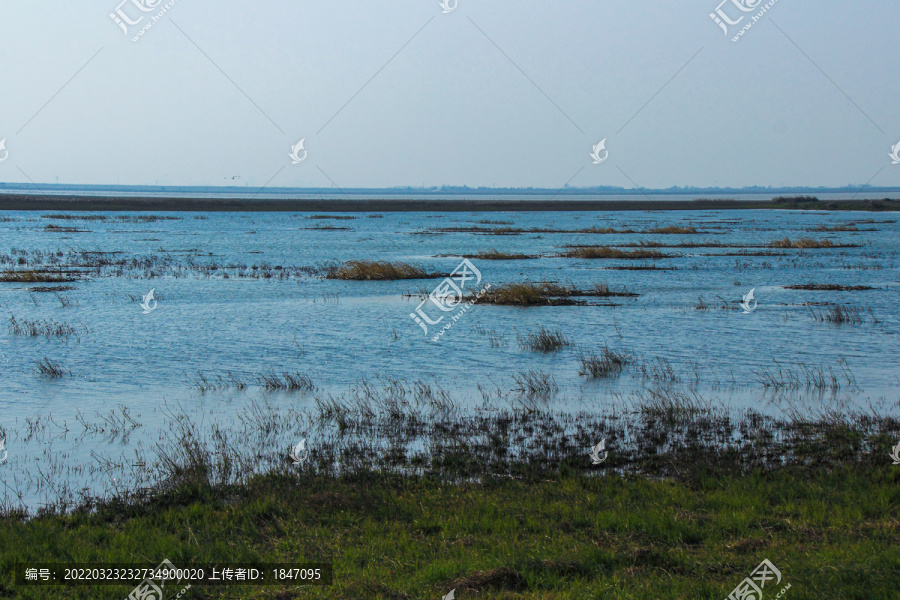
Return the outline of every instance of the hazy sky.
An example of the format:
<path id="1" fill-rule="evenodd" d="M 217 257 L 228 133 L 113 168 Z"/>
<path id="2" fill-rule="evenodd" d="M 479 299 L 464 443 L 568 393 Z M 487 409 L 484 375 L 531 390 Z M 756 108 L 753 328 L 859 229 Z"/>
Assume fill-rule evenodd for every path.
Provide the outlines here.
<path id="1" fill-rule="evenodd" d="M 145 14 L 128 0 L 120 8 L 131 19 L 148 15 L 126 35 L 110 17 L 120 0 L 59 1 L 5 0 L 0 6 L 0 132 L 10 156 L 0 166 L 0 181 L 190 185 L 310 186 L 370 187 L 404 185 L 534 186 L 547 187 L 606 185 L 630 187 L 866 184 L 900 187 L 900 169 L 888 156 L 900 139 L 900 12 L 895 2 L 821 0 L 815 3 L 779 0 L 735 44 L 730 38 L 764 6 L 744 13 L 730 0 L 720 8 L 731 19 L 746 15 L 727 37 L 710 17 L 720 0 L 691 0 L 680 2 L 459 0 L 456 9 L 444 15 L 437 0 L 217 2 L 179 0 L 135 43 L 131 39 L 166 3 Z M 605 137 L 609 156 L 601 165 L 592 164 L 591 147 Z M 304 137 L 307 158 L 291 165 L 290 148 Z"/>

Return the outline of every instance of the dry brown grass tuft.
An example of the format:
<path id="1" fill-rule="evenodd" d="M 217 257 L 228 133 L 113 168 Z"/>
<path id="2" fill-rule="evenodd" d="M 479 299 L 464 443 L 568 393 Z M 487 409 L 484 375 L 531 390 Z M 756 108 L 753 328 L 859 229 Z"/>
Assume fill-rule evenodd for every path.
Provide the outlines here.
<path id="1" fill-rule="evenodd" d="M 0 276 L 0 282 L 15 283 L 51 283 L 72 282 L 77 280 L 77 279 L 61 272 L 40 271 L 30 270 L 21 271 L 11 270 L 5 270 Z"/>
<path id="2" fill-rule="evenodd" d="M 666 226 L 667 227 L 653 228 L 648 230 L 647 233 L 656 234 L 696 234 L 700 232 L 694 227 Z"/>
<path id="3" fill-rule="evenodd" d="M 776 248 L 797 248 L 802 249 L 825 248 L 830 248 L 835 246 L 830 240 L 816 240 L 809 238 L 800 238 L 796 241 L 792 241 L 787 237 L 780 240 L 773 241 L 769 246 Z"/>
<path id="4" fill-rule="evenodd" d="M 430 273 L 418 265 L 402 262 L 372 261 L 348 261 L 339 266 L 329 269 L 326 275 L 327 279 L 356 280 L 390 280 L 423 279 L 447 277 L 449 274 Z"/>

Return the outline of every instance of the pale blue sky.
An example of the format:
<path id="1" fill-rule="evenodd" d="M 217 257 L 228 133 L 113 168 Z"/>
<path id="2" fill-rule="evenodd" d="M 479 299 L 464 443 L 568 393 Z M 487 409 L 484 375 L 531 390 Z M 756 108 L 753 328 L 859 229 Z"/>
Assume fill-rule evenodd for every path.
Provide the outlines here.
<path id="1" fill-rule="evenodd" d="M 0 131 L 10 155 L 0 166 L 0 181 L 63 183 L 202 185 L 309 186 L 369 187 L 413 185 L 526 186 L 546 187 L 607 185 L 629 187 L 785 185 L 822 186 L 865 184 L 900 187 L 900 165 L 892 165 L 888 153 L 900 139 L 899 14 L 895 3 L 780 0 L 735 44 L 709 17 L 719 0 L 677 2 L 460 0 L 455 11 L 443 15 L 437 0 L 244 2 L 180 0 L 135 44 L 108 17 L 120 0 L 61 1 L 5 0 L 0 7 Z M 602 165 L 591 165 L 590 147 L 606 137 L 610 158 Z M 291 166 L 290 147 L 306 137 L 307 160 Z M 140 14 L 129 1 L 123 8 L 130 16 Z M 722 10 L 741 15 L 730 2 Z"/>

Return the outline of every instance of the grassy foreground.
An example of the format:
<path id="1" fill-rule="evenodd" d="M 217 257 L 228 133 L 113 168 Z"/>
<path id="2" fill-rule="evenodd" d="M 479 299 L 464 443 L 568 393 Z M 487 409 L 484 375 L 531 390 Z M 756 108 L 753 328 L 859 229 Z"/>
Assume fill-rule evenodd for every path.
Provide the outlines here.
<path id="1" fill-rule="evenodd" d="M 764 598 L 772 598 L 789 583 L 784 599 L 900 599 L 900 467 L 858 467 L 785 471 L 729 477 L 697 478 L 685 483 L 612 475 L 564 475 L 541 481 L 494 480 L 479 484 L 449 484 L 420 479 L 373 476 L 341 480 L 267 475 L 237 488 L 183 487 L 138 504 L 105 504 L 83 514 L 0 520 L 0 598 L 125 598 L 131 587 L 16 588 L 10 570 L 14 562 L 140 562 L 153 566 L 167 558 L 180 568 L 195 563 L 333 561 L 335 574 L 332 588 L 193 587 L 182 598 L 254 598 L 439 599 L 455 587 L 457 598 L 636 599 L 724 599 L 766 557 L 783 573 L 782 583 L 765 587 Z"/>

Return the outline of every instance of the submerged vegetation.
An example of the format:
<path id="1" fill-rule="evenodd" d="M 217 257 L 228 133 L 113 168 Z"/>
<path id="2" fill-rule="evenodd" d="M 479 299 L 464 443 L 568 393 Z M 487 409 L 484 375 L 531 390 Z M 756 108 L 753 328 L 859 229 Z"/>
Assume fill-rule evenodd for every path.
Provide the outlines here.
<path id="1" fill-rule="evenodd" d="M 598 247 L 579 247 L 571 248 L 561 255 L 567 258 L 596 259 L 627 259 L 631 260 L 642 259 L 655 259 L 670 258 L 672 257 L 655 250 L 646 250 L 642 249 L 632 250 L 622 250 L 605 246 Z"/>
<path id="2" fill-rule="evenodd" d="M 493 250 L 482 251 L 476 254 L 467 255 L 463 255 L 463 258 L 486 260 L 519 260 L 540 258 L 540 255 L 532 255 L 516 253 L 507 253 L 492 249 Z"/>
<path id="3" fill-rule="evenodd" d="M 852 286 L 848 285 L 828 284 L 800 284 L 796 285 L 786 285 L 784 289 L 812 291 L 865 291 L 875 289 L 873 287 L 865 285 L 858 285 Z"/>

